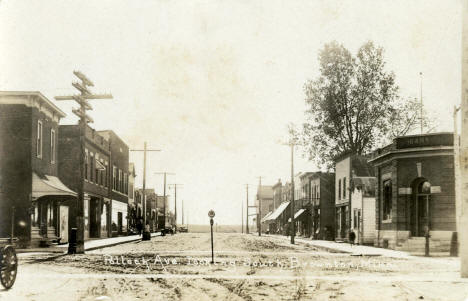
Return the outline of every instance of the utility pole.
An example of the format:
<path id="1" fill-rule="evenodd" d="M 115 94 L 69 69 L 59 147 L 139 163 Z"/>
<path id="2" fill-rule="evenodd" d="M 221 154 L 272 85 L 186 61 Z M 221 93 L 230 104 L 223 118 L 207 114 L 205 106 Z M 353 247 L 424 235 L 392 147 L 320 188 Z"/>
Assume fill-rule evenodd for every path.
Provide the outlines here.
<path id="1" fill-rule="evenodd" d="M 110 94 L 93 94 L 88 87 L 93 87 L 94 85 L 85 75 L 78 71 L 73 71 L 73 74 L 82 82 L 73 82 L 72 85 L 81 93 L 68 96 L 57 96 L 54 98 L 58 101 L 67 100 L 74 100 L 81 106 L 77 109 L 73 109 L 72 112 L 80 118 L 78 123 L 79 127 L 80 153 L 79 166 L 80 179 L 78 187 L 78 196 L 76 212 L 76 247 L 69 243 L 69 254 L 74 253 L 81 254 L 85 254 L 84 245 L 84 181 L 85 147 L 86 127 L 88 122 L 92 124 L 93 120 L 89 115 L 85 114 L 87 110 L 93 110 L 88 100 L 93 99 L 111 99 L 114 97 Z"/>
<path id="2" fill-rule="evenodd" d="M 241 232 L 243 235 L 244 231 L 244 217 L 243 215 L 244 207 L 243 203 L 245 202 L 241 201 Z"/>
<path id="3" fill-rule="evenodd" d="M 456 225 L 456 232 L 453 233 L 451 250 L 450 255 L 457 257 L 459 250 L 459 242 L 458 235 L 460 228 L 460 220 L 461 204 L 460 169 L 460 159 L 459 150 L 460 146 L 459 144 L 458 125 L 457 118 L 460 107 L 454 106 L 453 116 L 454 126 L 454 168 L 455 191 Z"/>
<path id="4" fill-rule="evenodd" d="M 460 174 L 461 198 L 459 212 L 456 214 L 460 216 L 458 233 L 459 235 L 460 247 L 459 251 L 461 264 L 461 277 L 468 278 L 468 231 L 461 231 L 461 229 L 468 229 L 468 0 L 462 0 L 462 58 L 461 62 L 462 70 L 461 79 L 462 77 L 461 90 L 461 105 L 462 127 L 460 138 Z"/>
<path id="5" fill-rule="evenodd" d="M 295 227 L 294 214 L 295 210 L 294 189 L 294 148 L 295 144 L 292 142 L 290 143 L 291 149 L 291 244 L 295 244 L 295 239 L 294 241 L 295 233 Z"/>
<path id="6" fill-rule="evenodd" d="M 245 184 L 246 188 L 246 234 L 249 234 L 249 224 L 248 226 L 249 218 L 249 200 L 248 195 L 249 197 L 248 188 L 249 184 Z"/>
<path id="7" fill-rule="evenodd" d="M 175 175 L 175 173 L 165 172 L 157 172 L 153 174 L 164 175 L 164 184 L 163 191 L 164 195 L 163 210 L 164 214 L 163 219 L 163 228 L 167 227 L 166 226 L 166 190 L 166 176 L 169 175 Z"/>
<path id="8" fill-rule="evenodd" d="M 261 236 L 262 225 L 261 222 L 261 211 L 262 193 L 262 183 L 261 185 L 262 176 L 259 176 L 259 187 L 257 191 L 258 201 L 258 215 L 257 219 L 258 231 L 258 236 Z"/>
<path id="9" fill-rule="evenodd" d="M 147 143 L 145 140 L 144 144 L 144 148 L 143 150 L 139 149 L 133 149 L 129 151 L 139 152 L 143 152 L 144 156 L 143 165 L 143 189 L 142 193 L 143 211 L 143 218 L 144 234 L 148 233 L 146 225 L 147 221 L 146 220 L 147 215 L 146 190 L 146 162 L 147 152 L 158 152 L 162 150 L 156 149 L 147 149 Z M 143 240 L 147 240 L 148 236 L 150 240 L 150 235 L 146 234 L 146 235 L 147 236 L 143 235 Z"/>
<path id="10" fill-rule="evenodd" d="M 175 227 L 174 232 L 177 233 L 177 188 L 178 186 L 182 186 L 184 184 L 169 184 L 170 187 L 174 187 L 175 194 L 174 207 L 174 211 Z"/>
<path id="11" fill-rule="evenodd" d="M 423 75 L 421 71 L 420 73 L 420 130 L 422 135 L 423 133 L 423 100 L 422 87 Z"/>

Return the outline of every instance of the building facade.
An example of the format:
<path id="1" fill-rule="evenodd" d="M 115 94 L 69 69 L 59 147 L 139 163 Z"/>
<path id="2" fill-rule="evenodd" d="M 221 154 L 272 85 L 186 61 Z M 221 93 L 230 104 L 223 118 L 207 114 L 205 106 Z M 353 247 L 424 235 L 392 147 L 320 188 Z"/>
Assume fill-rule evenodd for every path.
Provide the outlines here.
<path id="1" fill-rule="evenodd" d="M 259 226 L 261 227 L 261 232 L 265 232 L 269 229 L 269 225 L 264 221 L 262 222 L 266 215 L 274 211 L 273 204 L 273 190 L 272 186 L 260 185 L 257 188 L 257 192 L 256 197 L 255 206 L 257 206 L 257 231 Z"/>
<path id="2" fill-rule="evenodd" d="M 352 178 L 350 190 L 351 196 L 351 210 L 352 214 L 351 219 L 351 228 L 356 236 L 355 242 L 360 244 L 373 245 L 375 237 L 375 207 L 376 199 L 375 195 L 377 182 L 375 177 L 355 177 Z"/>
<path id="3" fill-rule="evenodd" d="M 84 181 L 84 220 L 85 226 L 84 231 L 85 239 L 110 237 L 110 202 L 108 189 L 109 185 L 109 167 L 110 159 L 109 142 L 88 125 L 85 132 Z M 80 125 L 61 125 L 59 128 L 60 135 L 59 142 L 59 176 L 62 181 L 74 191 L 78 191 L 80 185 L 82 184 L 80 172 L 80 157 L 81 153 L 80 130 Z M 77 208 L 75 202 L 70 208 L 70 214 L 75 217 Z M 70 227 L 76 227 L 74 219 L 70 222 Z"/>
<path id="4" fill-rule="evenodd" d="M 351 226 L 351 202 L 350 185 L 353 177 L 364 177 L 373 176 L 373 169 L 367 161 L 367 157 L 354 154 L 345 154 L 335 161 L 335 221 L 335 239 L 340 240 L 347 241 Z"/>
<path id="5" fill-rule="evenodd" d="M 377 178 L 376 225 L 376 232 L 375 245 L 384 247 L 423 252 L 426 234 L 430 234 L 430 245 L 431 251 L 449 251 L 453 233 L 456 229 L 454 174 L 453 133 L 436 133 L 432 134 L 399 137 L 395 138 L 393 143 L 372 153 L 371 161 L 375 167 L 375 173 Z"/>
<path id="6" fill-rule="evenodd" d="M 76 199 L 76 193 L 60 181 L 58 175 L 58 149 L 59 121 L 66 115 L 40 92 L 6 92 L 0 92 L 0 231 L 0 237 L 9 237 L 13 231 L 14 236 L 19 238 L 19 245 L 25 247 L 38 245 L 42 242 L 58 241 L 67 242 L 69 233 L 69 207 Z"/>
<path id="7" fill-rule="evenodd" d="M 135 233 L 137 232 L 137 225 L 138 221 L 141 216 L 138 215 L 138 208 L 136 203 L 134 194 L 135 188 L 135 178 L 136 176 L 134 163 L 129 162 L 128 179 L 128 222 L 127 229 L 128 227 L 128 232 Z"/>
<path id="8" fill-rule="evenodd" d="M 109 164 L 111 184 L 108 188 L 109 196 L 111 203 L 111 226 L 112 236 L 123 235 L 127 233 L 128 215 L 128 195 L 129 163 L 129 149 L 127 145 L 116 133 L 111 130 L 106 130 L 97 132 L 109 142 L 110 156 L 110 162 Z"/>
<path id="9" fill-rule="evenodd" d="M 307 177 L 309 183 L 308 198 L 310 199 L 311 225 L 311 235 L 314 239 L 329 240 L 334 240 L 335 232 L 335 174 L 333 173 L 314 172 L 309 174 Z"/>

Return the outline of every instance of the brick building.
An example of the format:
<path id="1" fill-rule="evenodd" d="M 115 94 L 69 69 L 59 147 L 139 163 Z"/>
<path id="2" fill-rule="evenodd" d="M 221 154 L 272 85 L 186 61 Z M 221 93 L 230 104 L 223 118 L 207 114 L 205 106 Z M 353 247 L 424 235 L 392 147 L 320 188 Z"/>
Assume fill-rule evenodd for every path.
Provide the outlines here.
<path id="1" fill-rule="evenodd" d="M 129 164 L 129 148 L 125 142 L 114 132 L 111 130 L 98 131 L 98 133 L 109 142 L 110 156 L 109 170 L 111 182 L 108 188 L 109 197 L 111 201 L 111 206 L 110 210 L 111 214 L 111 226 L 112 236 L 126 234 L 129 216 L 128 215 L 128 196 Z"/>
<path id="2" fill-rule="evenodd" d="M 311 235 L 314 239 L 333 240 L 335 233 L 334 229 L 335 225 L 335 173 L 315 172 L 308 174 L 307 179 L 309 184 L 309 188 L 307 194 L 310 201 L 311 229 Z"/>
<path id="3" fill-rule="evenodd" d="M 375 244 L 379 246 L 406 250 L 424 252 L 425 233 L 429 230 L 431 251 L 448 251 L 453 232 L 456 230 L 453 146 L 453 133 L 436 133 L 435 134 L 415 135 L 395 138 L 393 143 L 372 153 L 370 162 L 374 164 L 377 179 L 376 224 L 376 233 Z"/>
<path id="4" fill-rule="evenodd" d="M 87 125 L 85 133 L 85 150 L 84 173 L 84 222 L 85 226 L 84 231 L 85 239 L 94 238 L 103 238 L 111 236 L 110 227 L 110 206 L 109 189 L 110 183 L 109 172 L 110 160 L 109 141 Z M 80 125 L 61 125 L 59 128 L 59 178 L 68 186 L 76 192 L 81 184 L 80 167 Z M 70 215 L 76 217 L 76 202 L 70 206 Z M 75 218 L 70 221 L 70 227 L 76 227 Z"/>
<path id="5" fill-rule="evenodd" d="M 59 132 L 59 121 L 66 115 L 40 92 L 0 92 L 0 237 L 9 237 L 11 232 L 12 214 L 14 206 L 14 235 L 20 239 L 19 244 L 23 246 L 38 245 L 40 241 L 49 241 L 59 238 L 66 243 L 68 239 L 68 207 L 76 197 L 76 193 L 60 181 L 58 177 L 58 151 L 57 144 Z"/>

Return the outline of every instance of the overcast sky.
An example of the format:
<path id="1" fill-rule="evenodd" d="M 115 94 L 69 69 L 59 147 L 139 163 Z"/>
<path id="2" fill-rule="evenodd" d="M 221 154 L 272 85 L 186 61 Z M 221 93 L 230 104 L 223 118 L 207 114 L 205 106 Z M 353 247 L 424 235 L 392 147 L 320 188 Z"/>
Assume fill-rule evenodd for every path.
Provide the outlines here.
<path id="1" fill-rule="evenodd" d="M 0 4 L 0 90 L 38 90 L 52 100 L 54 96 L 74 93 L 72 70 L 80 70 L 95 83 L 94 92 L 112 92 L 114 100 L 92 101 L 94 111 L 90 112 L 97 130 L 112 129 L 126 141 L 130 148 L 142 148 L 144 140 L 152 148 L 161 148 L 162 152 L 148 154 L 147 188 L 155 187 L 162 194 L 162 176 L 152 174 L 158 171 L 176 172 L 176 176 L 168 177 L 168 182 L 185 184 L 178 192 L 179 223 L 182 198 L 190 223 L 208 223 L 208 209 L 215 209 L 218 224 L 241 224 L 241 202 L 245 200 L 245 183 L 252 184 L 250 200 L 254 199 L 258 176 L 264 176 L 263 183 L 273 185 L 280 177 L 285 183 L 290 177 L 290 157 L 288 147 L 279 144 L 286 134 L 286 125 L 291 122 L 302 124 L 305 106 L 303 87 L 305 80 L 318 77 L 318 52 L 325 43 L 335 40 L 354 52 L 368 39 L 385 48 L 388 69 L 394 71 L 403 97 L 419 97 L 419 72 L 423 72 L 423 97 L 426 109 L 439 119 L 441 131 L 452 130 L 452 109 L 460 100 L 461 17 L 459 1 L 221 1 L 34 1 L 2 0 Z M 136 163 L 137 185 L 142 183 L 142 155 L 132 153 L 129 158 Z M 74 104 L 61 102 L 57 105 L 69 115 L 62 123 L 75 123 L 77 118 L 70 112 Z M 296 155 L 296 171 L 314 171 L 313 165 Z"/>

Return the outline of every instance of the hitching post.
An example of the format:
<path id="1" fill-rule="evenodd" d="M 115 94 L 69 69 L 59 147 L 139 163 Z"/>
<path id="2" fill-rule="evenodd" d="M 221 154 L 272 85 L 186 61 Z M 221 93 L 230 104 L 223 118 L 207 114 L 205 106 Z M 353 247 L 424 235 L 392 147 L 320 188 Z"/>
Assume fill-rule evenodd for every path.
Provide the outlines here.
<path id="1" fill-rule="evenodd" d="M 214 252 L 213 235 L 213 227 L 214 221 L 213 219 L 215 215 L 215 212 L 212 210 L 211 209 L 208 213 L 208 215 L 210 218 L 211 237 L 211 248 L 212 258 L 211 263 L 214 264 Z"/>

